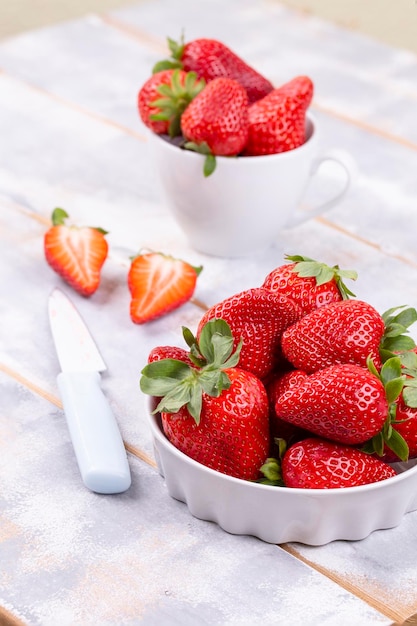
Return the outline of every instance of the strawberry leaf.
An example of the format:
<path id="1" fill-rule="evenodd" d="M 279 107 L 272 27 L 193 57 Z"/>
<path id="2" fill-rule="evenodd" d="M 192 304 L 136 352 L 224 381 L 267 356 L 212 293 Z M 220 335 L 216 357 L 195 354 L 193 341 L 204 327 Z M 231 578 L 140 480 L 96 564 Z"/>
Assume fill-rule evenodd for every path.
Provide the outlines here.
<path id="1" fill-rule="evenodd" d="M 374 451 L 378 456 L 383 456 L 384 452 L 384 438 L 382 432 L 381 432 L 376 435 L 368 442 L 361 448 L 362 452 L 366 452 L 371 455 Z"/>
<path id="2" fill-rule="evenodd" d="M 184 144 L 184 148 L 188 150 L 194 151 L 200 154 L 206 155 L 210 155 L 211 151 L 207 143 L 205 142 L 198 143 L 189 141 Z"/>
<path id="3" fill-rule="evenodd" d="M 183 337 L 186 343 L 190 348 L 197 344 L 197 341 L 194 335 L 191 331 L 191 330 L 184 326 L 183 325 L 182 330 Z"/>
<path id="4" fill-rule="evenodd" d="M 284 486 L 281 470 L 281 464 L 279 460 L 271 457 L 267 459 L 265 463 L 261 466 L 260 471 L 263 475 L 263 478 L 258 479 L 256 482 L 262 484 L 274 486 Z"/>
<path id="5" fill-rule="evenodd" d="M 233 347 L 233 337 L 229 325 L 222 319 L 214 319 L 206 323 L 201 332 L 199 342 L 200 354 L 206 359 L 208 363 L 218 363 L 220 355 L 222 355 L 226 358 L 230 357 Z"/>
<path id="6" fill-rule="evenodd" d="M 52 224 L 55 226 L 64 224 L 66 219 L 70 216 L 68 214 L 64 209 L 60 208 L 55 208 L 52 214 Z"/>
<path id="7" fill-rule="evenodd" d="M 203 169 L 204 176 L 207 178 L 209 176 L 215 171 L 217 165 L 215 156 L 211 154 L 210 154 L 206 156 Z"/>
<path id="8" fill-rule="evenodd" d="M 371 373 L 375 375 L 378 378 L 380 378 L 380 375 L 377 369 L 376 368 L 374 363 L 371 357 L 368 357 L 366 361 L 367 367 Z M 392 356 L 391 354 L 390 352 L 390 356 Z"/>
<path id="9" fill-rule="evenodd" d="M 200 350 L 197 340 L 192 332 L 188 328 L 183 326 L 182 329 L 183 338 L 190 349 L 189 353 L 189 357 L 192 362 L 199 367 L 202 367 L 207 364 L 207 360 L 202 356 Z"/>
<path id="10" fill-rule="evenodd" d="M 185 405 L 198 424 L 201 415 L 194 412 L 198 404 L 193 393 L 193 387 L 189 384 L 179 384 L 166 394 L 159 403 L 154 412 L 176 413 Z"/>
<path id="11" fill-rule="evenodd" d="M 181 62 L 168 59 L 157 62 L 153 67 L 152 70 L 152 74 L 155 74 L 162 71 L 170 69 L 182 68 L 182 64 Z"/>
<path id="12" fill-rule="evenodd" d="M 150 363 L 144 367 L 141 373 L 140 388 L 145 393 L 154 396 L 162 396 L 169 392 L 177 386 L 179 382 L 185 379 L 190 375 L 191 369 L 189 365 L 176 359 L 164 359 Z"/>
<path id="13" fill-rule="evenodd" d="M 299 255 L 286 255 L 285 258 L 295 264 L 293 270 L 296 273 L 301 277 L 314 277 L 318 286 L 327 283 L 334 279 L 344 300 L 356 295 L 346 287 L 343 279 L 357 280 L 357 272 L 353 270 L 340 270 L 338 265 L 331 267 L 325 264 L 310 258 Z"/>
<path id="14" fill-rule="evenodd" d="M 401 335 L 393 337 L 384 337 L 381 343 L 382 349 L 392 353 L 402 352 L 414 349 L 415 348 L 415 344 L 414 340 L 410 337 L 406 335 Z"/>
<path id="15" fill-rule="evenodd" d="M 275 437 L 274 440 L 275 445 L 278 447 L 279 459 L 282 459 L 287 449 L 287 444 L 286 440 L 280 437 Z"/>
<path id="16" fill-rule="evenodd" d="M 399 397 L 403 389 L 404 385 L 404 381 L 402 378 L 398 378 L 388 381 L 385 386 L 385 389 L 387 400 L 389 404 L 396 401 Z"/>
<path id="17" fill-rule="evenodd" d="M 202 395 L 200 389 L 196 386 L 190 388 L 190 399 L 187 405 L 187 409 L 191 415 L 194 418 L 197 425 L 200 423 L 200 419 L 202 407 Z"/>
<path id="18" fill-rule="evenodd" d="M 204 392 L 209 395 L 213 397 L 219 397 L 224 389 L 229 389 L 231 382 L 229 378 L 225 372 L 217 370 L 206 370 L 200 374 L 199 381 Z"/>
<path id="19" fill-rule="evenodd" d="M 403 461 L 407 461 L 409 457 L 409 450 L 408 445 L 405 440 L 399 432 L 392 428 L 391 431 L 391 435 L 385 442 L 388 447 Z"/>
<path id="20" fill-rule="evenodd" d="M 415 308 L 411 307 L 406 307 L 406 304 L 401 306 L 395 307 L 388 310 L 382 315 L 386 326 L 388 326 L 393 323 L 399 324 L 407 328 L 417 321 L 417 312 Z M 404 309 L 396 315 L 393 314 L 400 309 Z"/>
<path id="21" fill-rule="evenodd" d="M 415 341 L 408 334 L 408 329 L 417 319 L 417 310 L 411 307 L 400 306 L 389 309 L 382 315 L 385 325 L 385 332 L 380 344 L 380 354 L 382 362 L 397 354 L 413 350 L 416 346 Z"/>
<path id="22" fill-rule="evenodd" d="M 381 369 L 380 376 L 383 383 L 386 384 L 387 382 L 400 377 L 402 373 L 401 362 L 398 357 L 392 357 L 384 363 Z"/>
<path id="23" fill-rule="evenodd" d="M 417 354 L 413 351 L 407 351 L 398 355 L 400 359 L 402 365 L 405 370 L 409 369 L 410 370 L 417 370 Z"/>
<path id="24" fill-rule="evenodd" d="M 184 38 L 184 34 L 182 31 L 180 39 L 177 43 L 173 38 L 167 37 L 167 41 L 169 49 L 173 58 L 173 59 L 180 60 L 183 56 L 185 45 Z"/>
<path id="25" fill-rule="evenodd" d="M 167 38 L 168 47 L 171 53 L 171 58 L 165 59 L 156 63 L 153 68 L 152 71 L 153 74 L 168 69 L 183 68 L 183 65 L 181 61 L 184 51 L 185 44 L 184 43 L 184 37 L 182 33 L 179 43 L 168 37 Z"/>
<path id="26" fill-rule="evenodd" d="M 407 331 L 407 327 L 403 325 L 398 323 L 393 322 L 391 323 L 385 327 L 385 337 L 396 337 L 400 335 L 401 335 Z"/>
<path id="27" fill-rule="evenodd" d="M 406 405 L 411 408 L 417 408 L 417 385 L 405 383 L 403 391 L 403 399 Z"/>
<path id="28" fill-rule="evenodd" d="M 384 384 L 387 400 L 390 405 L 397 400 L 403 390 L 404 382 L 404 378 L 402 374 L 401 360 L 397 357 L 392 357 L 385 362 L 382 367 L 380 373 L 380 378 L 383 384 Z"/>
<path id="29" fill-rule="evenodd" d="M 216 168 L 216 157 L 212 153 L 207 143 L 203 142 L 198 144 L 194 142 L 188 141 L 183 145 L 185 149 L 193 151 L 206 156 L 203 167 L 203 173 L 205 177 L 209 176 L 213 173 Z"/>

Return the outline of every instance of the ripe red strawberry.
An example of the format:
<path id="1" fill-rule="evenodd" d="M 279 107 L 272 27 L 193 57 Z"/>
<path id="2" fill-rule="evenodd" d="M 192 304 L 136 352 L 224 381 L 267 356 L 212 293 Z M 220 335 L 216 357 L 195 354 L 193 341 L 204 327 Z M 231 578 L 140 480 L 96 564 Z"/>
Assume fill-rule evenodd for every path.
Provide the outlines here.
<path id="1" fill-rule="evenodd" d="M 234 295 L 211 307 L 204 315 L 200 321 L 197 332 L 198 339 L 202 329 L 209 319 L 224 319 L 230 327 L 234 338 L 235 348 L 241 339 L 243 343 L 240 356 L 239 367 L 248 370 L 262 379 L 278 365 L 280 354 L 280 342 L 283 331 L 299 317 L 299 310 L 297 305 L 291 300 L 281 295 L 275 295 L 261 288 L 253 288 Z"/>
<path id="2" fill-rule="evenodd" d="M 270 419 L 271 433 L 274 438 L 279 438 L 284 440 L 288 446 L 291 442 L 296 441 L 307 436 L 306 431 L 284 420 L 277 416 L 275 406 L 278 399 L 286 390 L 291 388 L 296 385 L 302 380 L 307 377 L 306 373 L 299 370 L 292 370 L 276 376 L 266 386 L 270 410 Z"/>
<path id="3" fill-rule="evenodd" d="M 57 208 L 52 213 L 52 225 L 44 235 L 44 254 L 49 265 L 74 289 L 83 296 L 90 296 L 98 289 L 100 282 L 100 273 L 108 253 L 108 245 L 105 237 L 106 231 L 100 228 L 69 226 L 65 223 L 69 216 L 63 209 Z"/>
<path id="4" fill-rule="evenodd" d="M 181 67 L 187 71 L 194 71 L 200 78 L 204 78 L 208 82 L 219 77 L 225 77 L 237 80 L 246 90 L 249 102 L 253 102 L 263 97 L 273 90 L 273 84 L 244 61 L 222 42 L 216 40 L 204 38 L 194 40 L 184 45 L 183 40 L 178 44 L 168 37 L 168 44 L 173 57 L 169 60 L 160 62 L 155 67 L 153 71 L 170 67 Z"/>
<path id="5" fill-rule="evenodd" d="M 182 115 L 181 120 L 182 133 L 187 141 L 185 147 L 207 155 L 229 156 L 239 154 L 243 149 L 246 143 L 248 135 L 248 101 L 246 92 L 237 81 L 227 78 L 216 78 L 209 83 L 193 100 Z M 212 157 L 209 163 L 213 162 Z"/>
<path id="6" fill-rule="evenodd" d="M 191 298 L 195 290 L 197 279 L 203 267 L 194 267 L 182 260 L 157 252 L 143 253 L 134 258 L 131 264 L 128 275 L 128 285 L 131 293 L 130 314 L 133 323 L 141 324 L 157 318 L 170 312 L 179 307 Z"/>
<path id="7" fill-rule="evenodd" d="M 353 487 L 381 481 L 396 475 L 395 470 L 387 464 L 380 460 L 354 448 L 319 439 L 308 438 L 291 446 L 284 455 L 282 461 L 282 473 L 284 484 L 288 487 L 308 489 L 324 489 Z"/>
<path id="8" fill-rule="evenodd" d="M 318 262 L 308 257 L 297 255 L 286 255 L 286 259 L 292 262 L 280 266 L 270 272 L 266 277 L 262 286 L 274 293 L 279 293 L 291 298 L 297 302 L 303 316 L 315 309 L 333 302 L 342 300 L 354 295 L 343 282 L 343 278 L 357 279 L 357 272 L 348 270 L 340 270 L 338 265 L 331 267 L 323 263 Z"/>
<path id="9" fill-rule="evenodd" d="M 377 369 L 381 368 L 381 360 L 379 352 L 379 347 L 385 331 L 385 325 L 382 317 L 369 303 L 358 300 L 344 300 L 331 303 L 315 310 L 306 315 L 284 332 L 282 338 L 282 349 L 285 357 L 296 368 L 311 373 L 333 364 L 342 363 L 355 363 L 365 367 L 368 357 L 372 358 Z"/>
<path id="10" fill-rule="evenodd" d="M 384 386 L 380 379 L 364 367 L 352 364 L 342 364 L 328 367 L 306 377 L 287 389 L 279 396 L 275 406 L 277 416 L 316 435 L 338 442 L 351 445 L 364 443 L 380 432 L 388 416 L 388 403 Z"/>
<path id="11" fill-rule="evenodd" d="M 138 94 L 138 111 L 143 123 L 156 134 L 167 134 L 174 136 L 180 134 L 180 118 L 182 113 L 191 100 L 202 90 L 206 82 L 196 80 L 196 75 L 182 70 L 167 69 L 152 75 L 141 88 Z"/>
<path id="12" fill-rule="evenodd" d="M 306 140 L 306 112 L 313 96 L 313 83 L 307 76 L 299 76 L 269 94 L 249 107 L 249 137 L 243 154 L 251 156 L 274 154 L 292 150 L 302 145 Z"/>
<path id="13" fill-rule="evenodd" d="M 222 320 L 211 320 L 202 331 L 199 343 L 199 350 L 208 363 L 198 371 L 178 360 L 166 359 L 150 363 L 142 370 L 141 385 L 142 392 L 162 398 L 156 410 L 161 412 L 163 430 L 170 442 L 188 456 L 206 466 L 225 474 L 247 480 L 253 480 L 258 477 L 260 468 L 267 456 L 269 448 L 268 400 L 265 388 L 259 379 L 252 374 L 237 367 L 238 353 L 232 354 L 233 343 L 230 331 Z M 225 326 L 228 333 L 222 334 Z"/>
<path id="14" fill-rule="evenodd" d="M 198 426 L 185 407 L 173 414 L 161 412 L 162 424 L 165 435 L 183 453 L 206 466 L 228 475 L 247 480 L 255 480 L 258 476 L 260 467 L 267 457 L 269 442 L 267 400 L 265 389 L 259 379 L 244 370 L 234 368 L 225 371 L 232 383 L 229 389 L 223 391 L 217 399 L 204 394 L 200 422 Z"/>

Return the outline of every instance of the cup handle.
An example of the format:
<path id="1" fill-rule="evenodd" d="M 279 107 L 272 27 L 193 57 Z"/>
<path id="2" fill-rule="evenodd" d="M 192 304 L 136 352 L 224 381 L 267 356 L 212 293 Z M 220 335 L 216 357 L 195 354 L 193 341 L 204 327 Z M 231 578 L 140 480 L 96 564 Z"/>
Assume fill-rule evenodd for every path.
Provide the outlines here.
<path id="1" fill-rule="evenodd" d="M 346 178 L 342 190 L 337 193 L 334 197 L 314 208 L 309 208 L 305 210 L 298 208 L 290 221 L 286 226 L 290 228 L 302 224 L 310 219 L 326 212 L 339 203 L 346 194 L 351 185 L 356 172 L 356 165 L 353 159 L 348 153 L 341 150 L 334 149 L 328 151 L 322 155 L 315 158 L 312 164 L 310 174 L 310 179 L 317 174 L 321 164 L 327 161 L 331 161 L 338 164 L 344 171 Z"/>

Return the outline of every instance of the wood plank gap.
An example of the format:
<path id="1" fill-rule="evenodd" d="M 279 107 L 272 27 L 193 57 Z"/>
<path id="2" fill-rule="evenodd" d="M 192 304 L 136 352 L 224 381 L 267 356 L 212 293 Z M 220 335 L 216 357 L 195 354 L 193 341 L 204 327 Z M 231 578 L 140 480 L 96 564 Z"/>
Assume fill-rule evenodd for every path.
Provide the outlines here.
<path id="1" fill-rule="evenodd" d="M 135 26 L 132 26 L 122 20 L 108 14 L 104 14 L 95 16 L 105 24 L 119 31 L 144 44 L 147 49 L 151 49 L 160 54 L 168 58 L 170 54 L 167 44 L 162 43 L 159 37 L 156 37 L 142 30 Z M 150 69 L 150 75 L 151 73 L 151 67 Z"/>
<path id="2" fill-rule="evenodd" d="M 27 623 L 22 621 L 22 620 L 8 610 L 2 606 L 0 606 L 0 626 L 27 626 Z"/>
<path id="3" fill-rule="evenodd" d="M 40 214 L 27 207 L 12 200 L 6 197 L 2 194 L 0 197 L 0 201 L 2 205 L 6 205 L 9 209 L 18 211 L 20 213 L 48 227 L 52 225 L 51 219 L 47 218 Z"/>
<path id="4" fill-rule="evenodd" d="M 389 253 L 382 249 L 381 245 L 366 239 L 355 233 L 348 230 L 341 226 L 334 223 L 322 216 L 317 216 L 314 219 L 326 226 L 378 251 L 385 256 L 398 260 L 403 263 L 417 269 L 417 263 L 403 256 Z M 29 217 L 47 226 L 51 226 L 51 220 L 15 202 L 1 198 L 2 203 L 7 203 L 12 210 L 16 210 Z M 109 258 L 118 265 L 128 267 L 131 263 L 120 257 L 109 252 Z M 205 312 L 210 307 L 197 298 L 191 298 L 190 302 Z"/>
<path id="5" fill-rule="evenodd" d="M 395 623 L 403 623 L 407 616 L 403 615 L 400 610 L 396 610 L 382 601 L 375 598 L 370 594 L 341 576 L 305 557 L 301 554 L 291 544 L 281 544 L 277 546 L 319 573 L 325 576 L 350 593 L 354 595 L 390 619 Z"/>
<path id="6" fill-rule="evenodd" d="M 125 447 L 127 451 L 138 458 L 142 460 L 155 469 L 159 469 L 158 468 L 156 461 L 141 450 L 135 446 L 132 445 L 128 443 L 124 442 Z"/>
<path id="7" fill-rule="evenodd" d="M 0 361 L 0 371 L 1 371 L 14 380 L 34 393 L 53 404 L 62 410 L 62 402 L 56 396 L 45 390 L 35 383 Z M 124 441 L 125 449 L 134 456 L 145 462 L 153 468 L 157 468 L 156 462 L 144 452 L 137 447 L 130 444 Z"/>
<path id="8" fill-rule="evenodd" d="M 417 144 L 393 133 L 391 133 L 380 128 L 372 125 L 366 122 L 349 116 L 345 114 L 319 104 L 315 99 L 311 107 L 311 108 L 330 116 L 355 126 L 366 132 L 376 135 L 390 141 L 401 145 L 412 150 L 417 151 Z"/>
<path id="9" fill-rule="evenodd" d="M 20 384 L 27 388 L 34 393 L 45 399 L 59 408 L 62 409 L 62 403 L 56 396 L 45 390 L 35 383 L 31 381 L 5 364 L 0 362 L 0 371 L 1 371 Z"/>
<path id="10" fill-rule="evenodd" d="M 313 218 L 317 221 L 328 227 L 341 233 L 380 252 L 382 254 L 390 258 L 395 259 L 414 268 L 417 268 L 417 262 L 414 262 L 410 259 L 401 255 L 397 254 L 390 253 L 384 250 L 381 245 L 370 241 L 361 236 L 356 233 L 350 231 L 341 226 L 330 221 L 327 218 L 320 216 Z"/>
<path id="11" fill-rule="evenodd" d="M 135 131 L 104 116 L 94 112 L 79 105 L 39 86 L 27 80 L 21 79 L 3 70 L 3 73 L 12 79 L 18 81 L 34 91 L 50 98 L 60 104 L 65 106 L 99 122 L 112 127 L 143 142 L 147 141 L 145 135 Z"/>

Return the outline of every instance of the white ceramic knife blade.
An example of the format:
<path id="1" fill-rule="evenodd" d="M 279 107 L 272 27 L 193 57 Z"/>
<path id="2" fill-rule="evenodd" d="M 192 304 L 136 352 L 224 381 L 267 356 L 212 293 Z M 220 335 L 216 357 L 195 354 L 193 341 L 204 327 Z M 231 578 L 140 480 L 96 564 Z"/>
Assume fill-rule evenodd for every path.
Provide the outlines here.
<path id="1" fill-rule="evenodd" d="M 125 492 L 130 486 L 131 477 L 124 444 L 114 415 L 100 385 L 101 379 L 99 372 L 106 370 L 106 366 L 88 329 L 71 300 L 60 289 L 55 288 L 49 296 L 48 309 L 51 329 L 61 370 L 57 380 L 70 435 L 83 481 L 87 488 L 98 493 L 108 494 Z"/>

